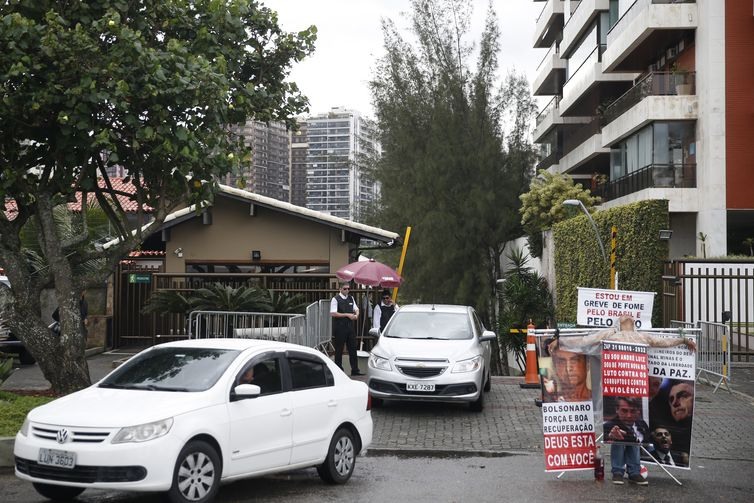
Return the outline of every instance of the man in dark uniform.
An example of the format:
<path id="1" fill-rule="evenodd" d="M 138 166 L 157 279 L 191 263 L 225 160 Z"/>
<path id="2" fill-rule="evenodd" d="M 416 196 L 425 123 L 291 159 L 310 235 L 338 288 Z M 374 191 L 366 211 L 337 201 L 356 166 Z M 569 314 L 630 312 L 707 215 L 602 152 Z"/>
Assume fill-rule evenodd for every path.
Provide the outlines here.
<path id="1" fill-rule="evenodd" d="M 382 298 L 381 302 L 375 307 L 373 317 L 373 328 L 379 329 L 379 333 L 382 333 L 387 323 L 396 311 L 399 309 L 397 305 L 393 303 L 391 294 L 390 294 L 389 290 L 384 290 L 381 297 Z"/>
<path id="2" fill-rule="evenodd" d="M 335 356 L 334 360 L 337 366 L 342 369 L 342 356 L 344 345 L 347 345 L 352 376 L 358 375 L 362 375 L 358 367 L 356 337 L 353 322 L 358 319 L 359 310 L 354 299 L 350 294 L 350 287 L 348 283 L 342 283 L 340 286 L 340 292 L 331 300 L 330 313 L 332 319 Z"/>

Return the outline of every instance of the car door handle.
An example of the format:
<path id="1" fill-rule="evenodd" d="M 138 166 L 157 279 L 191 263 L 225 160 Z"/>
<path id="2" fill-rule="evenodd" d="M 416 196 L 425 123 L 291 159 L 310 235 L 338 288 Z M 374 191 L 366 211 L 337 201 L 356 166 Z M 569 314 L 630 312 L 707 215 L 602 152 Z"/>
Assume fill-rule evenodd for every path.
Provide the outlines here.
<path id="1" fill-rule="evenodd" d="M 283 409 L 280 414 L 281 417 L 286 417 L 291 415 L 292 414 L 292 410 L 288 408 L 284 409 Z"/>
<path id="2" fill-rule="evenodd" d="M 338 404 L 336 400 L 329 400 L 327 404 L 328 407 L 336 407 Z"/>

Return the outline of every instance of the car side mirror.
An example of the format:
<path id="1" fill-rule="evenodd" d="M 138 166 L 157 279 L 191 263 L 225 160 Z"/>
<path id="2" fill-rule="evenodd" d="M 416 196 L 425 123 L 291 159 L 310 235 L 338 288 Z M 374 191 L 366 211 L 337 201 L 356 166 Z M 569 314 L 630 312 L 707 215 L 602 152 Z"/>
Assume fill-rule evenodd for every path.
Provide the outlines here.
<path id="1" fill-rule="evenodd" d="M 495 332 L 487 330 L 485 330 L 482 334 L 480 338 L 480 342 L 483 342 L 492 341 L 496 340 L 496 336 Z"/>
<path id="2" fill-rule="evenodd" d="M 233 390 L 232 401 L 234 401 L 249 398 L 255 398 L 261 394 L 261 389 L 258 385 L 250 384 L 241 384 L 236 386 Z"/>
<path id="3" fill-rule="evenodd" d="M 371 328 L 368 333 L 370 336 L 375 337 L 379 337 L 380 333 L 378 328 Z"/>

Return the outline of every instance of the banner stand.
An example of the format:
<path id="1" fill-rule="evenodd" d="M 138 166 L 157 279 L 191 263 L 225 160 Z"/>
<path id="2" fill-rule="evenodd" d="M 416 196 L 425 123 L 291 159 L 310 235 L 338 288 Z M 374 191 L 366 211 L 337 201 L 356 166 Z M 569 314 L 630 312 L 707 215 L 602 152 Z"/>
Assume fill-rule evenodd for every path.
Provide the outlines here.
<path id="1" fill-rule="evenodd" d="M 662 464 L 643 446 L 645 445 L 640 445 L 641 450 L 649 457 L 655 462 L 656 466 L 660 467 L 663 471 L 675 481 L 678 485 L 683 486 L 683 484 Z M 556 479 L 561 479 L 566 473 L 564 470 L 557 475 Z M 601 434 L 596 440 L 597 444 L 602 440 L 603 435 Z M 607 444 L 603 444 L 603 446 Z"/>
<path id="2" fill-rule="evenodd" d="M 641 450 L 654 461 L 657 466 L 658 466 L 669 476 L 679 485 L 682 486 L 683 484 L 673 475 L 666 469 L 664 465 L 657 460 L 644 446 L 645 445 L 640 445 Z"/>
<path id="3" fill-rule="evenodd" d="M 560 479 L 567 473 L 564 471 L 562 472 L 561 472 L 557 475 L 556 479 Z M 600 443 L 601 439 L 603 438 L 603 434 L 600 434 L 595 441 L 595 443 Z"/>

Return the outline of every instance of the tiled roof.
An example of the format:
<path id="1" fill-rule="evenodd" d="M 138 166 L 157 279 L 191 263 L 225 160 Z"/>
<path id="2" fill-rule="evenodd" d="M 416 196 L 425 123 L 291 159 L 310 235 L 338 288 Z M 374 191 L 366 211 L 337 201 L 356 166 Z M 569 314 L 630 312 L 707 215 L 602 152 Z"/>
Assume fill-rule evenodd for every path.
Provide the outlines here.
<path id="1" fill-rule="evenodd" d="M 136 189 L 131 182 L 125 183 L 123 178 L 110 178 L 111 185 L 113 190 L 122 193 L 115 195 L 126 213 L 136 213 L 138 209 L 138 204 L 135 198 Z M 18 210 L 15 200 L 9 198 L 5 203 L 5 214 L 10 221 L 15 218 Z M 80 212 L 81 208 L 82 192 L 76 193 L 76 202 L 67 203 L 70 211 Z M 96 199 L 93 193 L 88 193 L 87 199 L 89 204 L 96 204 Z M 98 183 L 99 187 L 104 188 L 106 187 L 104 178 L 99 178 Z M 153 209 L 149 206 L 145 206 L 143 211 L 150 213 Z"/>

